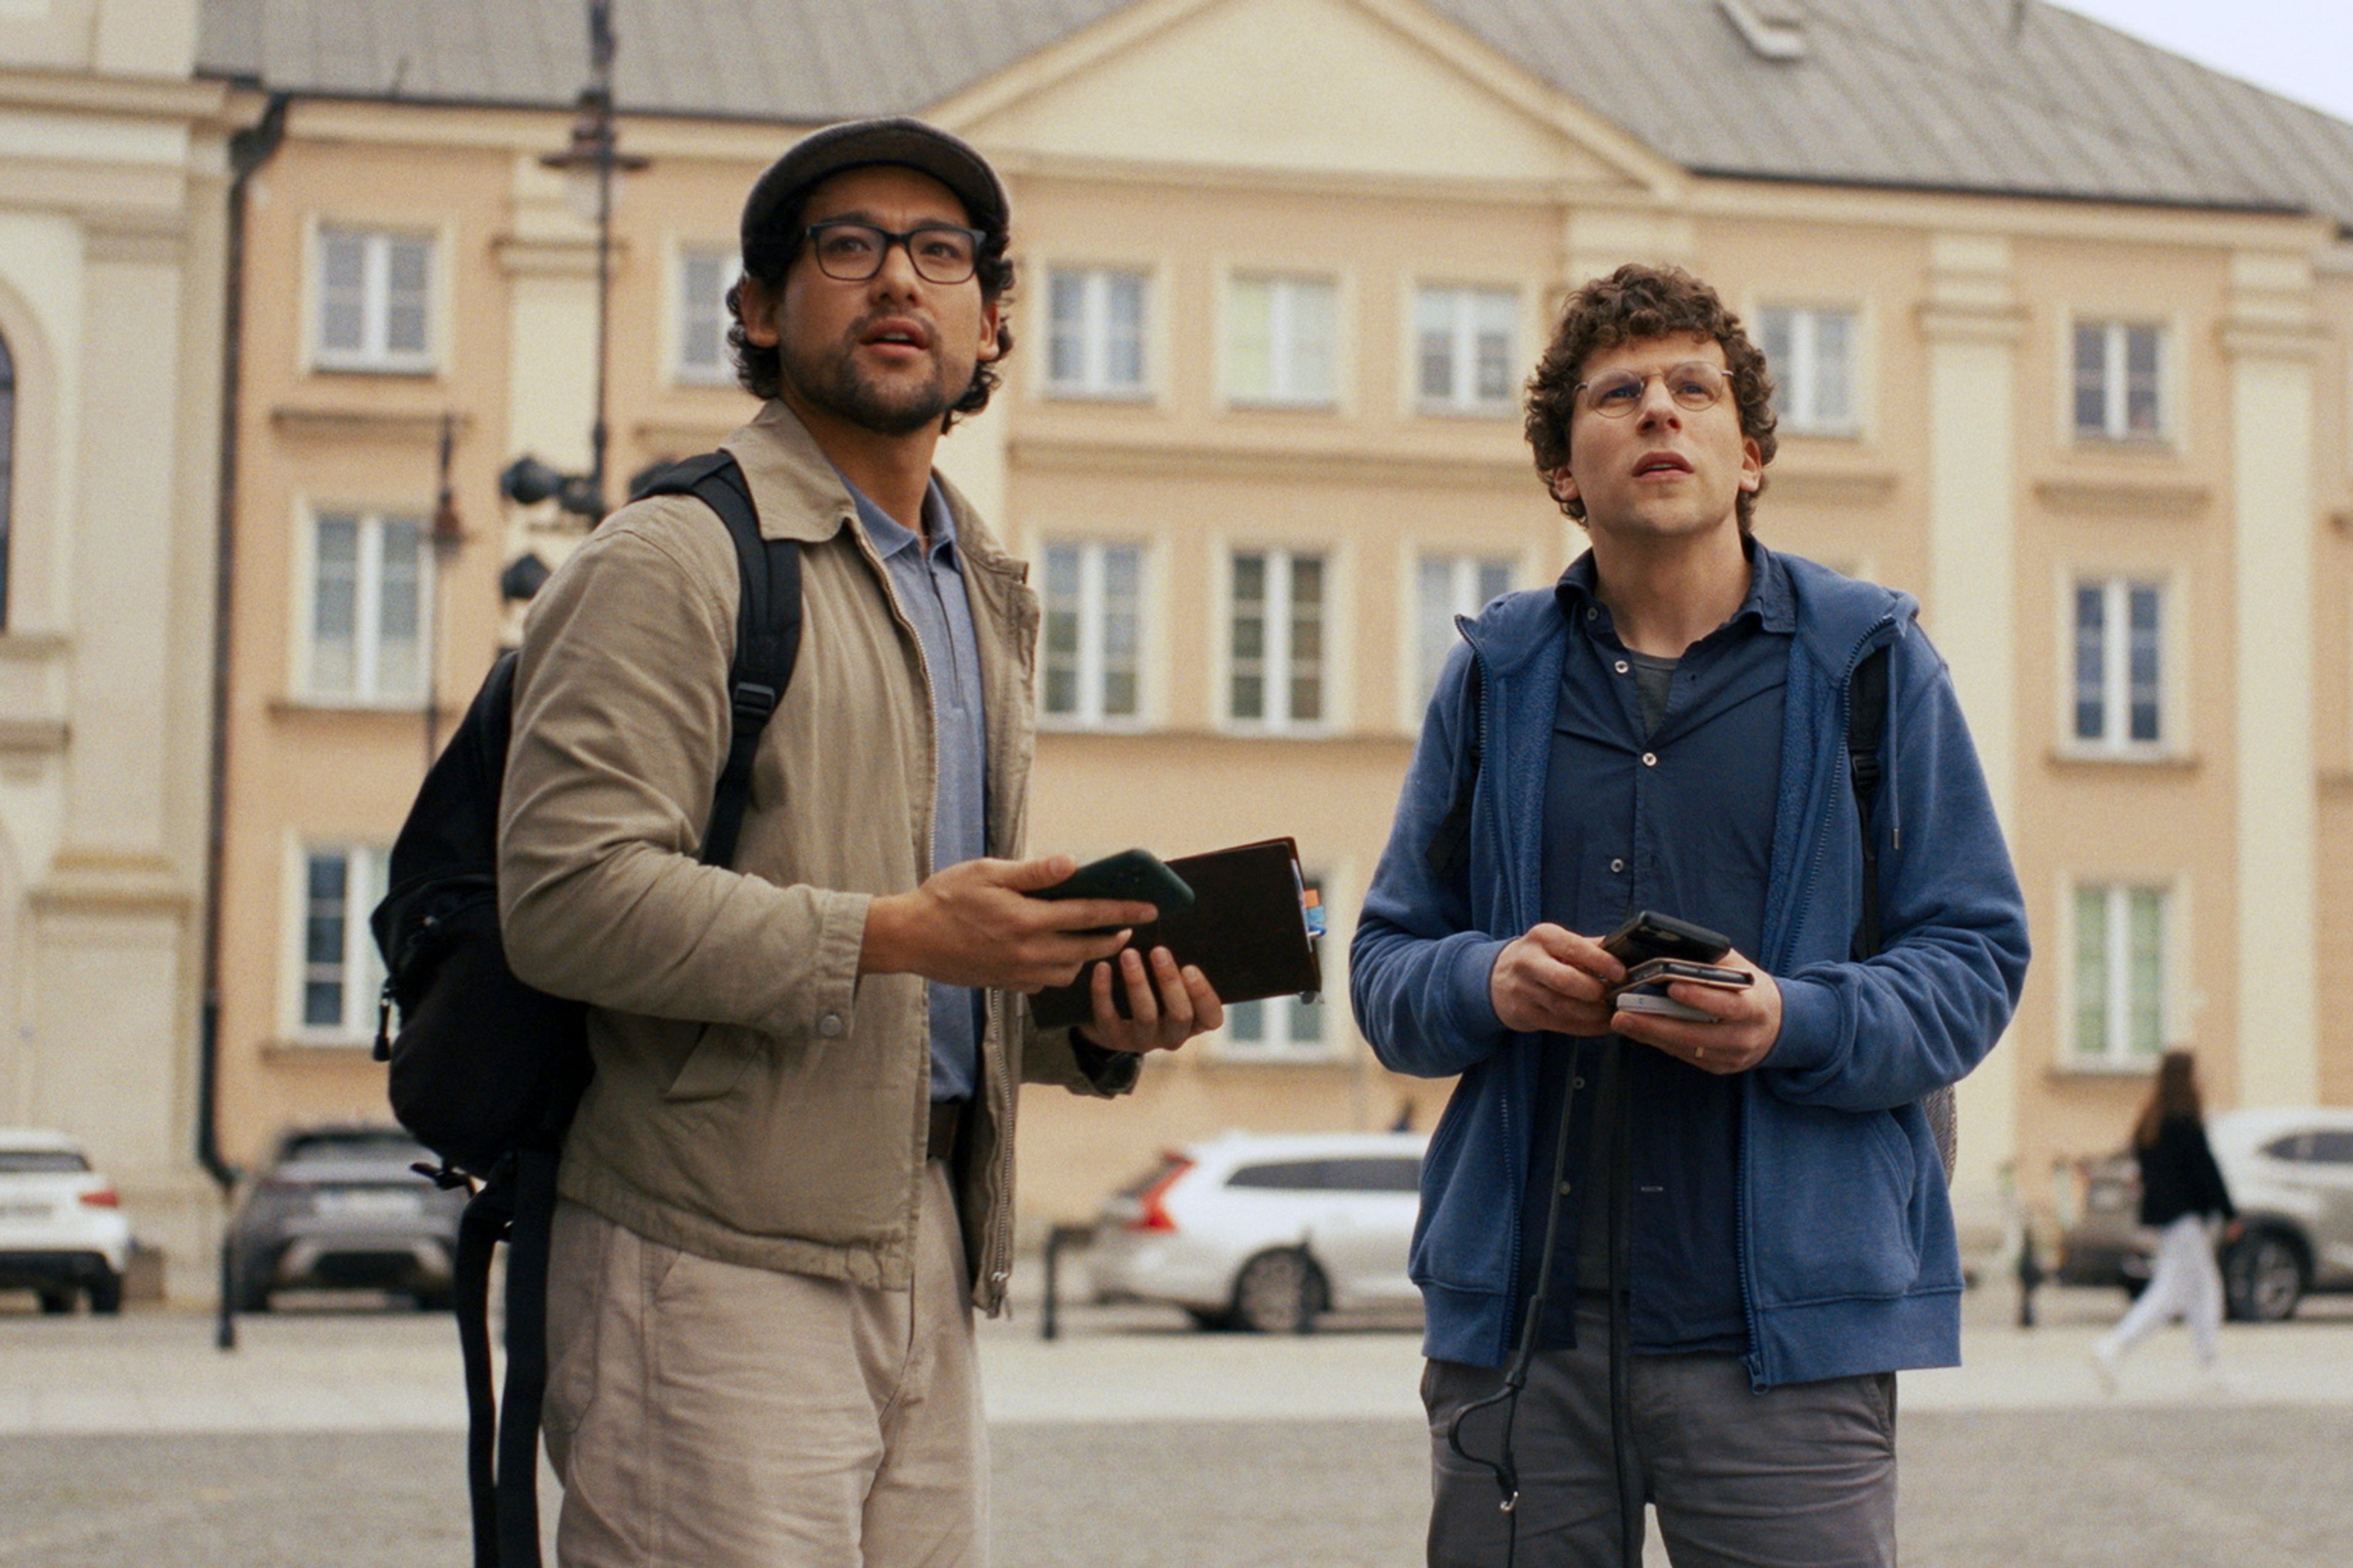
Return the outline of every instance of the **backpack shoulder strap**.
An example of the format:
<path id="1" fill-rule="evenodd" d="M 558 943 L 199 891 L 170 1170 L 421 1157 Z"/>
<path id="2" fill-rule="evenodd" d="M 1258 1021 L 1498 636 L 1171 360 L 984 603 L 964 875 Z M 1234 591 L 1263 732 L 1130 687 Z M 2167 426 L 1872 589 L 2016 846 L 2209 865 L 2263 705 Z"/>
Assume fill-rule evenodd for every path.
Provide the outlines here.
<path id="1" fill-rule="evenodd" d="M 707 865 L 731 864 L 749 797 L 754 760 L 763 733 L 791 679 L 798 650 L 802 622 L 801 562 L 796 541 L 763 539 L 754 503 L 740 466 L 729 453 L 719 451 L 679 462 L 651 478 L 637 490 L 637 499 L 657 494 L 689 493 L 710 507 L 726 527 L 737 557 L 740 588 L 737 644 L 730 672 L 731 735 L 700 858 Z"/>
<path id="2" fill-rule="evenodd" d="M 1883 779 L 1881 751 L 1886 724 L 1888 649 L 1884 647 L 1873 649 L 1854 668 L 1848 691 L 1847 746 L 1851 782 L 1857 802 L 1862 863 L 1862 911 L 1851 946 L 1851 956 L 1859 962 L 1879 952 L 1882 942 L 1877 840 L 1872 826 L 1874 805 Z"/>
<path id="3" fill-rule="evenodd" d="M 1851 958 L 1859 962 L 1880 952 L 1883 941 L 1880 900 L 1879 847 L 1873 822 L 1875 803 L 1883 781 L 1882 752 L 1887 721 L 1889 649 L 1883 646 L 1869 653 L 1854 668 L 1848 691 L 1847 750 L 1860 826 L 1862 858 L 1861 911 L 1851 946 Z M 1948 1085 L 1932 1091 L 1921 1102 L 1936 1142 L 1947 1183 L 1951 1182 L 1957 1156 L 1957 1106 L 1954 1089 Z"/>

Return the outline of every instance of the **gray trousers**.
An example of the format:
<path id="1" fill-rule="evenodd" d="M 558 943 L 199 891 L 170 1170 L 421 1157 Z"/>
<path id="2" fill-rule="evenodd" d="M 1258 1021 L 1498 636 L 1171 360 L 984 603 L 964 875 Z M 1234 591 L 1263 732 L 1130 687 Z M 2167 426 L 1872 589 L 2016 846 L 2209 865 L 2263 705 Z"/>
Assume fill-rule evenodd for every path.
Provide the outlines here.
<path id="1" fill-rule="evenodd" d="M 1758 1394 L 1736 1355 L 1634 1356 L 1628 1379 L 1632 1451 L 1627 1458 L 1677 1568 L 1894 1568 L 1894 1552 L 1896 1381 L 1892 1373 L 1776 1387 Z M 1537 1353 L 1520 1403 L 1514 1437 L 1520 1487 L 1516 1568 L 1617 1568 L 1620 1562 L 1617 1475 L 1612 1458 L 1607 1360 L 1607 1317 L 1602 1303 L 1579 1300 L 1577 1350 Z M 1430 1568 L 1503 1568 L 1507 1522 L 1493 1471 L 1458 1457 L 1448 1439 L 1456 1412 L 1501 1388 L 1504 1371 L 1432 1360 L 1421 1384 L 1433 1447 L 1433 1504 L 1428 1547 Z M 1463 1446 L 1482 1458 L 1500 1454 L 1502 1407 L 1489 1407 L 1464 1423 Z"/>

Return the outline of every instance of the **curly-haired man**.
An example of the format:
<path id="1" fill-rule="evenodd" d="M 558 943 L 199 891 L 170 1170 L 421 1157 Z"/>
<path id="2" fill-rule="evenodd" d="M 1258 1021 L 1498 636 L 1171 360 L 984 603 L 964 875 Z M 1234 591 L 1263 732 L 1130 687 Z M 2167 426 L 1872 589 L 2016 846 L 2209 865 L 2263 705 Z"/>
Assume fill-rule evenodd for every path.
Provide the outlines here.
<path id="1" fill-rule="evenodd" d="M 728 740 L 739 569 L 728 535 L 699 500 L 657 496 L 617 512 L 559 570 L 534 603 L 518 668 L 499 871 L 503 937 L 515 972 L 545 990 L 586 1001 L 596 1073 L 565 1144 L 549 1268 L 547 1447 L 565 1489 L 556 1552 L 565 1568 L 951 1568 L 987 1562 L 987 1454 L 971 1314 L 1002 1307 L 1011 1264 L 1014 1114 L 1023 1079 L 1108 1096 L 1133 1086 L 1140 1055 L 1220 1025 L 1219 1001 L 1198 970 L 1122 947 L 1150 903 L 1029 899 L 1075 868 L 1068 858 L 1022 858 L 1038 599 L 977 515 L 932 468 L 942 432 L 987 403 L 1006 333 L 1008 199 L 996 172 L 963 141 L 911 119 L 830 126 L 800 141 L 754 184 L 742 214 L 743 277 L 729 297 L 740 377 L 765 406 L 728 440 L 766 538 L 797 541 L 804 626 L 796 675 L 763 731 L 733 868 L 696 858 Z M 1092 965 L 1094 1015 L 1086 1030 L 1036 1031 L 1012 993 L 1067 983 Z M 1112 1006 L 1113 968 L 1124 976 L 1130 1018 Z"/>
<path id="2" fill-rule="evenodd" d="M 1946 668 L 1919 628 L 1912 598 L 1765 549 L 1750 530 L 1776 438 L 1766 362 L 1712 289 L 1682 271 L 1628 266 L 1577 292 L 1529 386 L 1526 430 L 1543 482 L 1592 542 L 1551 590 L 1508 595 L 1467 625 L 1432 703 L 1352 950 L 1356 1016 L 1383 1061 L 1401 1072 L 1461 1077 L 1426 1163 L 1412 1267 L 1428 1305 L 1425 1392 L 1435 1452 L 1430 1563 L 1542 1564 L 1618 1564 L 1649 1500 L 1677 1564 L 1894 1564 L 1894 1371 L 1957 1362 L 1961 1274 L 1941 1159 L 1920 1101 L 1963 1077 L 1996 1041 L 2016 1003 L 2029 954 L 2021 896 Z M 1625 989 L 1628 970 L 1599 940 L 1644 910 L 1721 932 L 1746 985 Z M 1849 777 L 1847 707 L 1852 673 L 1885 649 L 1884 776 L 1867 830 Z M 1866 941 L 1866 857 L 1875 857 L 1879 942 Z M 1526 1357 L 1525 1393 L 1493 1402 L 1517 1352 Z M 1551 1275 L 1538 1278 L 1556 1218 Z"/>

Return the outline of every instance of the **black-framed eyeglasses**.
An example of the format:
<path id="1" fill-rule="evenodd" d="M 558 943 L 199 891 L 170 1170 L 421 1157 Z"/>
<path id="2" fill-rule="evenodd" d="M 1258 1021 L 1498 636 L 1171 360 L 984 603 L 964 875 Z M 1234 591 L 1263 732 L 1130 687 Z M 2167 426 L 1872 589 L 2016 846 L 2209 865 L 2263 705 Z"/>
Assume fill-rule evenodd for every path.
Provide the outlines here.
<path id="1" fill-rule="evenodd" d="M 978 251 L 987 236 L 983 230 L 942 223 L 923 224 L 906 232 L 891 231 L 860 220 L 844 218 L 825 220 L 807 226 L 802 233 L 824 275 L 839 281 L 865 281 L 878 275 L 892 245 L 903 247 L 918 277 L 942 286 L 962 283 L 975 276 Z"/>
<path id="2" fill-rule="evenodd" d="M 1627 417 L 1641 405 L 1650 381 L 1660 379 L 1677 406 L 1694 413 L 1715 406 L 1733 386 L 1727 372 L 1703 360 L 1678 363 L 1662 370 L 1639 374 L 1630 370 L 1613 371 L 1579 384 L 1573 390 L 1588 395 L 1588 405 L 1601 417 Z"/>

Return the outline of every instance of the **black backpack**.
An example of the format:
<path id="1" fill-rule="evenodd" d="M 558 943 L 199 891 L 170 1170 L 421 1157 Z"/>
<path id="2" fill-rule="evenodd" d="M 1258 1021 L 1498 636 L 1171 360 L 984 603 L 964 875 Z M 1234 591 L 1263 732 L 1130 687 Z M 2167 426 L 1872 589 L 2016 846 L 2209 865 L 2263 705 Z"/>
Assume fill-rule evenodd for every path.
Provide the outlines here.
<path id="1" fill-rule="evenodd" d="M 556 1169 L 564 1136 L 593 1071 L 586 1039 L 586 1005 L 525 985 L 508 967 L 500 933 L 496 883 L 497 826 L 510 732 L 516 654 L 500 657 L 421 788 L 391 851 L 387 893 L 370 922 L 387 969 L 375 1055 L 389 1064 L 389 1098 L 397 1119 L 443 1162 L 438 1169 L 417 1168 L 446 1186 L 480 1183 L 461 1220 L 454 1283 L 470 1409 L 468 1464 L 476 1568 L 538 1564 L 537 1445 L 545 1379 L 545 1290 Z M 714 866 L 731 863 L 748 798 L 752 764 L 761 735 L 792 676 L 801 626 L 800 556 L 795 542 L 762 540 L 749 488 L 733 457 L 719 451 L 668 467 L 639 486 L 635 497 L 689 493 L 711 507 L 730 531 L 741 574 L 737 645 L 729 677 L 733 729 L 700 858 Z M 503 1422 L 491 1387 L 487 1285 L 499 1240 L 510 1242 L 506 1291 L 507 1369 Z"/>
<path id="2" fill-rule="evenodd" d="M 1861 824 L 1862 910 L 1851 944 L 1851 958 L 1859 962 L 1878 953 L 1882 945 L 1878 841 L 1872 824 L 1883 773 L 1880 755 L 1886 722 L 1889 654 L 1884 645 L 1869 652 L 1852 670 L 1848 689 L 1846 740 L 1852 785 Z M 1469 740 L 1466 764 L 1452 797 L 1425 851 L 1429 866 L 1440 878 L 1452 879 L 1467 870 L 1472 805 L 1481 764 L 1479 742 L 1482 688 L 1474 662 L 1467 675 L 1464 731 Z M 1957 1112 L 1954 1089 L 1948 1085 L 1934 1090 L 1921 1101 L 1936 1142 L 1947 1183 L 1952 1179 L 1957 1155 Z"/>

